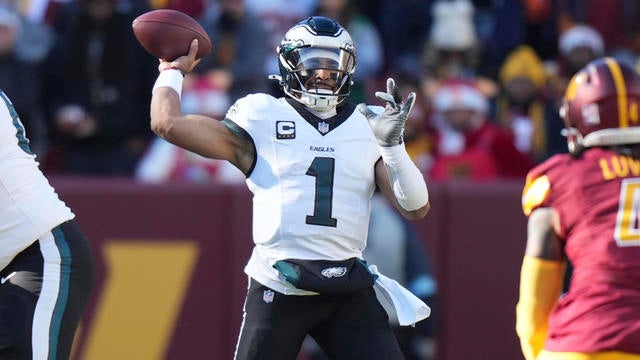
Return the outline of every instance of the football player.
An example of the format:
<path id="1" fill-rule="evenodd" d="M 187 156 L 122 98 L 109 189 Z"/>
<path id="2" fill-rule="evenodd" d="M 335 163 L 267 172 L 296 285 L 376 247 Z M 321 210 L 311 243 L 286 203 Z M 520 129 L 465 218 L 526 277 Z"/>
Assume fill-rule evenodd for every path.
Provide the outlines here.
<path id="1" fill-rule="evenodd" d="M 523 192 L 522 205 L 528 220 L 527 243 L 522 266 L 516 328 L 526 360 L 640 360 L 640 171 L 640 120 L 638 110 L 640 103 L 640 77 L 632 68 L 611 58 L 601 58 L 590 63 L 576 74 L 568 85 L 560 111 L 565 124 L 564 134 L 568 140 L 569 154 L 555 155 L 530 171 Z M 568 290 L 561 295 L 566 261 L 574 267 Z"/>
<path id="2" fill-rule="evenodd" d="M 75 331 L 92 291 L 94 279 L 94 268 L 93 257 L 88 242 L 74 219 L 75 215 L 60 199 L 39 168 L 25 134 L 25 130 L 12 104 L 6 95 L 0 90 L 0 359 L 29 359 L 40 360 L 69 358 Z"/>
<path id="3" fill-rule="evenodd" d="M 271 77 L 278 80 L 287 97 L 279 98 L 264 94 L 252 94 L 240 99 L 230 108 L 222 122 L 200 115 L 182 115 L 180 102 L 183 74 L 196 67 L 197 41 L 192 42 L 190 53 L 171 62 L 160 61 L 160 74 L 154 88 L 151 105 L 151 127 L 160 137 L 206 157 L 228 160 L 245 173 L 247 185 L 253 194 L 253 238 L 255 246 L 245 271 L 250 279 L 244 318 L 236 352 L 236 359 L 295 359 L 305 336 L 309 333 L 332 359 L 401 359 L 402 355 L 389 324 L 387 314 L 376 297 L 368 270 L 361 270 L 362 251 L 366 243 L 371 198 L 377 185 L 403 216 L 417 220 L 425 216 L 429 208 L 427 187 L 422 175 L 406 153 L 401 137 L 402 129 L 416 97 L 412 92 L 405 101 L 391 78 L 387 82 L 387 91 L 375 94 L 387 103 L 385 108 L 350 104 L 348 98 L 356 61 L 356 52 L 351 37 L 345 29 L 333 20 L 322 17 L 310 17 L 291 28 L 284 36 L 277 50 L 281 75 Z"/>

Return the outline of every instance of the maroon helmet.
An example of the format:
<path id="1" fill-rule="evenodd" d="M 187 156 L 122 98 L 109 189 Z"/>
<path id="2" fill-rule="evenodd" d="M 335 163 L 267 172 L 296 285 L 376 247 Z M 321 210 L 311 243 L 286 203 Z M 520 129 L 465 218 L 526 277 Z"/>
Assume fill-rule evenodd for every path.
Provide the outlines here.
<path id="1" fill-rule="evenodd" d="M 563 118 L 566 129 L 562 132 L 568 139 L 569 151 L 576 156 L 585 148 L 597 146 L 618 145 L 640 143 L 640 116 L 638 107 L 640 103 L 640 75 L 631 67 L 612 58 L 607 57 L 592 61 L 574 75 L 567 87 L 559 115 Z"/>

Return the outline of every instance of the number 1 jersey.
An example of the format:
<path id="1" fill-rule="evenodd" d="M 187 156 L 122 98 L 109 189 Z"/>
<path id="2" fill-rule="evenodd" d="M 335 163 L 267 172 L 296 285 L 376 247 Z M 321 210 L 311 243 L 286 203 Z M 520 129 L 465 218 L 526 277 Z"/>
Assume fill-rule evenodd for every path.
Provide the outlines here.
<path id="1" fill-rule="evenodd" d="M 276 98 L 263 94 L 253 94 L 238 100 L 228 111 L 226 120 L 236 124 L 249 134 L 254 143 L 257 152 L 254 166 L 247 179 L 247 184 L 253 195 L 253 238 L 255 246 L 245 272 L 260 283 L 282 293 L 306 293 L 278 278 L 278 272 L 271 266 L 278 260 L 288 258 L 337 260 L 361 256 L 366 243 L 371 199 L 375 186 L 374 167 L 380 156 L 379 148 L 365 117 L 350 104 L 342 105 L 332 118 L 324 120 L 316 117 L 292 99 Z"/>

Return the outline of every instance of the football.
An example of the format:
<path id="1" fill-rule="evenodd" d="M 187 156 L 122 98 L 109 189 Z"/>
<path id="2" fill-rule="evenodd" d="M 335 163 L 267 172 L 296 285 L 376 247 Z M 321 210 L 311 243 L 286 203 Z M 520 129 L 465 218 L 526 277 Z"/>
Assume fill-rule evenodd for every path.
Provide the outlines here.
<path id="1" fill-rule="evenodd" d="M 156 57 L 164 60 L 171 61 L 188 53 L 190 44 L 194 38 L 198 38 L 198 52 L 195 58 L 199 59 L 208 54 L 211 50 L 212 45 L 209 36 L 201 25 L 194 19 L 190 16 L 182 12 L 169 9 L 160 9 L 147 12 L 134 19 L 132 26 L 135 36 L 144 49 Z"/>

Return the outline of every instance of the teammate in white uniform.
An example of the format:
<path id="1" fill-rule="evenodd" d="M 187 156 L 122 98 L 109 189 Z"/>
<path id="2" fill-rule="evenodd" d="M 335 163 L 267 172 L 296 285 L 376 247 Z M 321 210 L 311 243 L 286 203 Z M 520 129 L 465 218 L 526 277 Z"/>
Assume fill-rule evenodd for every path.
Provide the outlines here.
<path id="1" fill-rule="evenodd" d="M 24 127 L 8 97 L 0 90 L 0 359 L 65 359 L 69 357 L 75 331 L 93 287 L 94 267 L 92 254 L 88 242 L 75 222 L 73 213 L 58 196 L 39 168 L 25 135 Z"/>
<path id="2" fill-rule="evenodd" d="M 371 285 L 340 288 L 319 291 L 297 282 L 301 277 L 286 278 L 286 268 L 275 267 L 283 260 L 299 261 L 311 270 L 326 259 L 341 264 L 351 259 L 361 259 L 366 242 L 371 198 L 377 185 L 389 201 L 408 219 L 418 219 L 425 216 L 429 208 L 427 188 L 423 177 L 407 155 L 401 140 L 402 129 L 415 98 L 411 93 L 405 102 L 391 78 L 387 83 L 387 91 L 375 94 L 387 103 L 385 108 L 350 104 L 347 100 L 356 58 L 353 42 L 345 29 L 329 18 L 312 17 L 302 21 L 287 32 L 278 49 L 281 76 L 275 76 L 288 96 L 277 99 L 267 94 L 252 94 L 238 100 L 228 111 L 224 120 L 220 121 L 199 115 L 182 115 L 180 103 L 183 74 L 192 70 L 198 62 L 195 58 L 197 41 L 192 42 L 189 54 L 169 62 L 161 60 L 151 103 L 151 127 L 158 135 L 171 142 L 206 157 L 228 160 L 246 174 L 248 187 L 253 193 L 253 236 L 255 247 L 245 270 L 250 279 L 242 328 L 236 351 L 236 359 L 295 359 L 305 336 L 310 334 L 332 359 L 401 359 L 402 355 L 389 325 L 387 315 L 378 301 Z M 322 269 L 329 282 L 343 276 L 348 277 L 357 272 L 343 272 L 343 265 Z"/>

